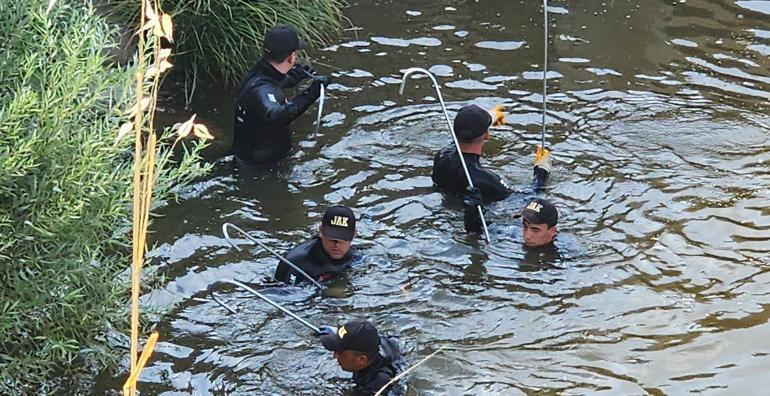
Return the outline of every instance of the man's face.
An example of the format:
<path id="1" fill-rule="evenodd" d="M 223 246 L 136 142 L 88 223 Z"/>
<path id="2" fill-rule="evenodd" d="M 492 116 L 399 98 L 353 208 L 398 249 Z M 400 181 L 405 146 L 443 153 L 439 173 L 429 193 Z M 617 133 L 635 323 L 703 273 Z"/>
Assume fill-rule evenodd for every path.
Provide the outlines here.
<path id="1" fill-rule="evenodd" d="M 551 243 L 557 232 L 557 226 L 550 227 L 546 224 L 535 224 L 523 219 L 523 233 L 524 245 L 528 247 L 534 247 L 543 246 Z"/>
<path id="2" fill-rule="evenodd" d="M 352 241 L 348 241 L 333 239 L 326 238 L 323 233 L 319 231 L 319 235 L 321 239 L 323 247 L 325 251 L 331 258 L 336 259 L 341 259 L 347 254 L 351 247 Z"/>
<path id="3" fill-rule="evenodd" d="M 368 357 L 364 354 L 350 350 L 346 350 L 341 352 L 333 352 L 333 357 L 336 359 L 342 370 L 349 372 L 357 372 L 367 367 L 369 363 Z"/>

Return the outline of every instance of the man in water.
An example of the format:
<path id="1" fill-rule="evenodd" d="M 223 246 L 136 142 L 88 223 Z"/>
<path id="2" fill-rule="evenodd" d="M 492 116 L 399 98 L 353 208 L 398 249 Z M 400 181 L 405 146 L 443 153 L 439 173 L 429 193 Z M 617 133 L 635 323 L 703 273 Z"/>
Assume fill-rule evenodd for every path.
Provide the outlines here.
<path id="1" fill-rule="evenodd" d="M 351 263 L 355 257 L 355 251 L 351 246 L 355 235 L 356 219 L 352 210 L 343 206 L 335 206 L 328 209 L 323 216 L 319 231 L 318 236 L 299 245 L 288 252 L 283 256 L 297 266 L 314 279 L 318 281 L 327 281 L 333 279 L 350 267 Z M 304 276 L 286 263 L 279 261 L 274 275 L 276 280 L 293 285 L 307 280 Z"/>
<path id="2" fill-rule="evenodd" d="M 267 31 L 264 39 L 262 57 L 245 78 L 236 91 L 233 152 L 240 161 L 256 163 L 274 162 L 288 154 L 292 147 L 290 123 L 306 111 L 320 96 L 321 85 L 329 85 L 329 77 L 315 76 L 310 86 L 297 96 L 290 100 L 285 95 L 282 89 L 294 87 L 303 80 L 314 75 L 311 67 L 295 64 L 297 57 L 297 51 L 307 47 L 307 43 L 301 40 L 294 29 L 287 25 L 277 25 Z"/>
<path id="3" fill-rule="evenodd" d="M 558 218 L 558 212 L 555 206 L 551 202 L 541 198 L 537 198 L 529 201 L 521 212 L 522 220 L 522 233 L 524 244 L 526 248 L 539 248 L 551 246 L 558 232 L 557 226 Z M 482 225 L 476 206 L 477 202 L 466 199 L 464 220 L 466 231 L 473 233 L 481 233 Z"/>
<path id="4" fill-rule="evenodd" d="M 475 105 L 468 105 L 461 108 L 454 119 L 453 128 L 470 175 L 476 190 L 467 191 L 468 182 L 454 143 L 438 152 L 434 158 L 432 177 L 434 184 L 440 189 L 461 196 L 468 194 L 479 194 L 483 203 L 495 202 L 507 198 L 513 191 L 502 181 L 501 177 L 481 165 L 480 160 L 483 153 L 483 147 L 490 137 L 489 127 L 503 124 L 504 115 L 497 111 L 489 112 Z M 535 165 L 535 187 L 538 188 L 544 184 L 550 170 L 550 159 L 549 155 L 543 155 Z"/>
<path id="5" fill-rule="evenodd" d="M 373 395 L 383 387 L 404 368 L 404 359 L 397 341 L 392 338 L 380 337 L 376 328 L 372 323 L 364 320 L 353 320 L 336 330 L 328 327 L 324 327 L 320 340 L 323 346 L 328 350 L 333 352 L 333 356 L 337 361 L 342 370 L 354 373 L 352 378 L 356 385 L 356 389 L 359 394 L 369 396 Z M 404 390 L 395 384 L 384 391 L 383 395 L 395 395 L 402 394 Z"/>

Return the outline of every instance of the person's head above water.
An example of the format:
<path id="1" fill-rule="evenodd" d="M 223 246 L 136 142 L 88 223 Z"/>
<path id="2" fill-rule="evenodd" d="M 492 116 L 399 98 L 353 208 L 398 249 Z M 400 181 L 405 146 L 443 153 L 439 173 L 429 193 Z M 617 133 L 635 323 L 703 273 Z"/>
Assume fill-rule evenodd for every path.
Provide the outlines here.
<path id="1" fill-rule="evenodd" d="M 328 209 L 324 215 L 319 230 L 319 235 L 325 252 L 333 259 L 341 259 L 347 254 L 351 247 L 352 241 L 355 236 L 356 219 L 352 210 L 344 206 L 335 206 Z"/>
<path id="2" fill-rule="evenodd" d="M 476 154 L 480 155 L 484 144 L 489 138 L 489 129 L 493 121 L 492 115 L 487 111 L 476 105 L 466 105 L 459 110 L 454 120 L 453 126 L 454 132 L 460 144 L 462 152 Z"/>
<path id="3" fill-rule="evenodd" d="M 363 370 L 374 362 L 379 354 L 379 348 L 380 340 L 378 332 L 375 326 L 366 320 L 354 319 L 338 329 L 336 334 L 328 334 L 320 337 L 321 342 L 326 349 L 333 352 L 333 356 L 338 362 L 343 371 L 356 372 Z"/>
<path id="4" fill-rule="evenodd" d="M 276 25 L 269 29 L 265 34 L 263 42 L 263 58 L 269 62 L 278 70 L 284 74 L 293 67 L 296 61 L 297 57 L 296 51 L 307 48 L 307 43 L 300 39 L 295 29 L 288 25 Z"/>
<path id="5" fill-rule="evenodd" d="M 548 245 L 552 242 L 557 233 L 558 212 L 555 206 L 550 202 L 544 199 L 539 198 L 529 201 L 522 211 L 523 224 L 522 228 L 524 243 L 526 247 L 536 247 Z"/>

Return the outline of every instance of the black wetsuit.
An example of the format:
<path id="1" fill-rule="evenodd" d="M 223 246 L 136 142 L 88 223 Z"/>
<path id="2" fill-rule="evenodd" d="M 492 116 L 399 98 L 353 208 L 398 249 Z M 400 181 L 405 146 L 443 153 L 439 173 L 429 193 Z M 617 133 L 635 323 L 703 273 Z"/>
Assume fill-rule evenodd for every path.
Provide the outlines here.
<path id="1" fill-rule="evenodd" d="M 434 158 L 432 177 L 434 183 L 438 188 L 460 196 L 464 196 L 468 185 L 466 176 L 456 149 L 454 145 L 450 145 L 438 152 Z M 494 202 L 502 200 L 509 196 L 512 192 L 502 181 L 498 175 L 482 167 L 480 163 L 480 156 L 475 154 L 463 153 L 463 157 L 465 161 L 473 183 L 481 192 L 484 203 Z"/>
<path id="2" fill-rule="evenodd" d="M 405 360 L 396 339 L 380 336 L 380 353 L 371 365 L 360 371 L 353 374 L 353 380 L 356 385 L 356 393 L 360 395 L 370 396 L 374 394 L 405 368 Z M 404 382 L 399 381 L 389 387 L 383 394 L 393 396 L 403 395 L 405 392 Z"/>
<path id="3" fill-rule="evenodd" d="M 297 246 L 284 255 L 285 258 L 297 266 L 317 281 L 326 281 L 334 278 L 349 268 L 351 263 L 356 256 L 353 247 L 348 251 L 345 256 L 340 259 L 334 259 L 329 256 L 323 248 L 320 238 L 316 237 Z M 280 261 L 279 262 L 274 275 L 276 280 L 293 285 L 308 281 L 305 277 L 290 266 Z"/>
<path id="4" fill-rule="evenodd" d="M 304 112 L 319 97 L 308 89 L 291 100 L 286 98 L 282 88 L 289 88 L 291 84 L 284 74 L 275 69 L 268 61 L 262 59 L 255 66 L 250 74 L 238 89 L 236 96 L 233 146 L 232 150 L 238 159 L 248 162 L 273 162 L 287 155 L 292 149 L 290 123 Z"/>

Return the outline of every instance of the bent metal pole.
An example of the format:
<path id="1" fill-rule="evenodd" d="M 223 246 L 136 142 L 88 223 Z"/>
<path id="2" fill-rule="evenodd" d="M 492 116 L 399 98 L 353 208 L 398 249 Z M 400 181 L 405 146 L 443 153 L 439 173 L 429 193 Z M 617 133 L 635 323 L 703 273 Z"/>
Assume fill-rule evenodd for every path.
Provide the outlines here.
<path id="1" fill-rule="evenodd" d="M 246 285 L 238 281 L 232 280 L 224 280 L 224 282 L 232 284 L 242 288 L 268 303 L 278 309 L 292 318 L 298 321 L 315 332 L 316 333 L 320 333 L 320 329 L 306 321 L 284 307 L 268 298 Z"/>
<path id="2" fill-rule="evenodd" d="M 321 119 L 325 102 L 326 90 L 323 84 L 321 84 L 320 89 L 319 105 L 318 110 L 316 123 L 316 127 L 314 131 L 313 138 L 317 136 L 321 123 Z M 316 76 L 303 68 L 304 73 L 310 77 L 315 78 Z"/>
<path id="3" fill-rule="evenodd" d="M 269 252 L 278 258 L 282 262 L 288 265 L 297 271 L 322 291 L 325 287 L 322 285 L 301 269 L 293 263 L 260 241 L 250 235 L 238 227 L 230 223 L 223 223 L 222 230 L 227 241 L 235 248 L 240 251 L 241 250 L 231 239 L 228 232 L 228 227 L 234 229 L 251 241 Z"/>
<path id="4" fill-rule="evenodd" d="M 401 85 L 398 94 L 403 95 L 404 88 L 408 77 L 412 74 L 417 73 L 424 74 L 428 76 L 432 82 L 437 94 L 439 102 L 441 106 L 452 138 L 457 150 L 469 186 L 474 188 L 474 185 L 470 175 L 459 144 L 454 132 L 453 125 L 450 119 L 437 82 L 434 76 L 427 69 L 413 67 L 406 70 L 403 75 Z M 486 239 L 489 243 L 491 241 L 481 206 L 479 205 L 477 208 L 482 224 Z"/>

